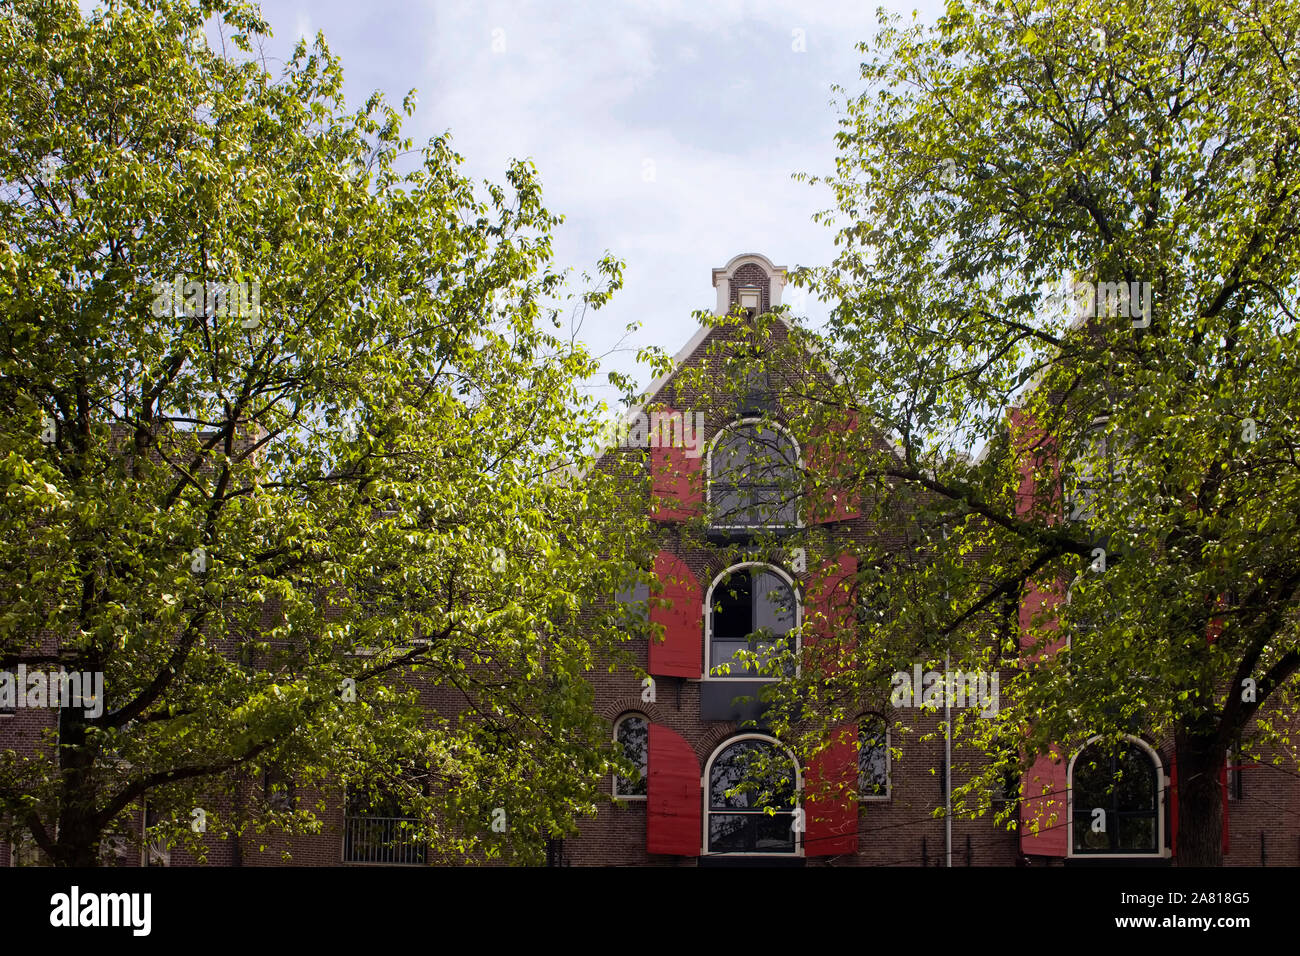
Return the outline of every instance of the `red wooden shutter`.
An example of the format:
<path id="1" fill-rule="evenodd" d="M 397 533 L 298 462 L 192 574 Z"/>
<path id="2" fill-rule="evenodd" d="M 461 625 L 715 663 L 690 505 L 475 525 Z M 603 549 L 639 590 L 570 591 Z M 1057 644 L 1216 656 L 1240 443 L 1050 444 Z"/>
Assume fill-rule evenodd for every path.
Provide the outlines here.
<path id="1" fill-rule="evenodd" d="M 1016 498 L 1016 515 L 1024 517 L 1041 516 L 1050 526 L 1064 520 L 1064 505 L 1061 484 L 1061 473 L 1056 441 L 1041 428 L 1034 417 L 1020 409 L 1013 408 L 1007 413 L 1017 470 L 1020 480 Z"/>
<path id="2" fill-rule="evenodd" d="M 1063 603 L 1067 585 L 1063 580 L 1057 580 L 1054 586 L 1044 588 L 1032 582 L 1026 587 L 1018 612 L 1018 619 L 1020 627 L 1019 639 L 1022 666 L 1029 666 L 1050 658 L 1067 645 L 1065 633 L 1045 645 L 1034 646 L 1034 642 L 1041 639 L 1034 631 L 1033 622 L 1045 609 L 1050 612 L 1053 608 Z M 1045 620 L 1043 630 L 1056 631 L 1060 627 L 1055 617 Z M 1028 651 L 1036 651 L 1037 657 L 1033 655 Z"/>
<path id="3" fill-rule="evenodd" d="M 701 775 L 699 761 L 690 745 L 679 735 L 665 726 L 651 722 L 648 729 L 647 833 L 647 851 L 651 853 L 699 856 L 703 837 Z"/>
<path id="4" fill-rule="evenodd" d="M 857 430 L 857 415 L 851 411 L 845 419 L 831 424 L 819 435 L 814 435 L 808 446 L 807 467 L 814 485 L 808 497 L 807 520 L 813 523 L 824 523 L 850 520 L 861 516 L 860 498 L 839 485 L 848 484 L 850 477 L 848 456 L 832 447 L 847 435 L 855 435 Z"/>
<path id="5" fill-rule="evenodd" d="M 805 823 L 804 852 L 807 857 L 857 853 L 858 845 L 858 816 L 855 796 L 858 782 L 858 724 L 848 723 L 834 728 L 829 745 L 811 759 L 805 773 L 804 786 L 807 797 L 804 802 Z"/>
<path id="6" fill-rule="evenodd" d="M 663 626 L 663 641 L 652 638 L 649 649 L 649 674 L 657 676 L 673 676 L 699 679 L 702 675 L 703 638 L 702 593 L 698 582 L 686 564 L 674 555 L 662 551 L 656 556 L 654 567 L 657 579 L 663 586 L 663 592 L 651 601 L 650 622 Z"/>
<path id="7" fill-rule="evenodd" d="M 1049 755 L 1040 755 L 1023 778 L 1021 786 L 1020 837 L 1021 853 L 1053 857 L 1066 857 L 1068 852 L 1071 823 L 1068 813 L 1068 791 L 1067 766 L 1065 760 L 1053 761 Z M 1036 823 L 1037 833 L 1031 832 L 1031 826 Z"/>
<path id="8" fill-rule="evenodd" d="M 1020 847 L 1023 854 L 1066 858 L 1069 849 L 1072 823 L 1069 817 L 1068 770 L 1066 759 L 1053 760 L 1050 755 L 1040 755 L 1021 779 L 1020 828 Z M 1049 525 L 1063 521 L 1059 463 L 1054 442 L 1039 425 L 1035 417 L 1013 407 L 1008 415 L 1013 451 L 1020 480 L 1016 496 L 1015 513 L 1022 517 L 1039 516 Z M 1021 662 L 1025 666 L 1051 658 L 1065 643 L 1064 636 L 1039 649 L 1037 662 L 1025 653 L 1032 645 L 1031 621 L 1039 612 L 1063 601 L 1066 588 L 1065 581 L 1059 581 L 1054 588 L 1044 589 L 1032 584 L 1027 589 L 1019 610 Z"/>
<path id="9" fill-rule="evenodd" d="M 703 514 L 703 435 L 696 435 L 696 449 L 686 448 L 681 429 L 667 424 L 670 420 L 662 416 L 676 416 L 684 428 L 683 415 L 672 408 L 664 408 L 651 414 L 650 423 L 661 427 L 651 429 L 649 454 L 651 470 L 651 518 L 664 521 L 684 521 Z"/>
<path id="10" fill-rule="evenodd" d="M 804 644 L 810 648 L 829 641 L 830 647 L 824 646 L 816 652 L 824 673 L 831 675 L 848 665 L 847 657 L 855 647 L 857 617 L 854 585 L 858 567 L 855 555 L 843 553 L 832 560 L 823 561 L 809 583 L 808 626 L 804 628 Z"/>
<path id="11" fill-rule="evenodd" d="M 855 853 L 858 847 L 858 820 L 856 794 L 858 779 L 858 728 L 855 722 L 835 727 L 827 746 L 811 758 L 805 773 L 805 820 L 804 851 L 806 856 L 822 856 Z M 810 626 L 805 629 L 805 642 L 810 647 L 817 646 L 817 666 L 828 676 L 849 665 L 846 659 L 854 647 L 856 622 L 854 584 L 858 562 L 852 554 L 841 554 L 835 559 L 822 562 L 809 584 Z"/>

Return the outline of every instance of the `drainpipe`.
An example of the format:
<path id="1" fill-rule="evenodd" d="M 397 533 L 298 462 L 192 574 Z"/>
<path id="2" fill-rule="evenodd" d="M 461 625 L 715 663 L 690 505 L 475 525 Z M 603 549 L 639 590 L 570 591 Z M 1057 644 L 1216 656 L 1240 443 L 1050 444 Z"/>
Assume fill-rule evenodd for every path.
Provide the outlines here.
<path id="1" fill-rule="evenodd" d="M 242 843 L 240 835 L 242 827 L 243 789 L 243 780 L 236 778 L 234 797 L 236 827 L 233 837 L 233 866 L 238 867 L 242 866 Z"/>
<path id="2" fill-rule="evenodd" d="M 945 851 L 946 867 L 952 868 L 952 778 L 951 771 L 952 753 L 951 702 L 952 694 L 949 654 L 946 650 L 944 681 L 948 685 L 945 694 Z"/>

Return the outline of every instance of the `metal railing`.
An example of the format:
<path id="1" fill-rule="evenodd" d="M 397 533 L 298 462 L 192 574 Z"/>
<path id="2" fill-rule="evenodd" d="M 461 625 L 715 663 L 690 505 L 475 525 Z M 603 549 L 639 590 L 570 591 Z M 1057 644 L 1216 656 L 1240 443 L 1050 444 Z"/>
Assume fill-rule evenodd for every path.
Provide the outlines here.
<path id="1" fill-rule="evenodd" d="M 427 856 L 426 846 L 412 838 L 410 828 L 404 825 L 416 823 L 412 818 L 362 816 L 345 816 L 345 825 L 343 859 L 347 863 L 406 864 L 425 864 Z"/>

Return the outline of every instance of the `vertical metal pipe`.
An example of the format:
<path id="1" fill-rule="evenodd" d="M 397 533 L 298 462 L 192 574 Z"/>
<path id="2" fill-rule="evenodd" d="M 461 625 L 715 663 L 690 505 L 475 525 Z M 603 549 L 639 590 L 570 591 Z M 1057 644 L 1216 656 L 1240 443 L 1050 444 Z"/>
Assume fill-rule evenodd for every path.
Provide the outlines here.
<path id="1" fill-rule="evenodd" d="M 952 821 L 951 817 L 952 801 L 952 777 L 951 773 L 952 753 L 951 703 L 952 693 L 949 652 L 946 651 L 944 679 L 945 683 L 945 836 L 946 867 L 952 868 Z"/>

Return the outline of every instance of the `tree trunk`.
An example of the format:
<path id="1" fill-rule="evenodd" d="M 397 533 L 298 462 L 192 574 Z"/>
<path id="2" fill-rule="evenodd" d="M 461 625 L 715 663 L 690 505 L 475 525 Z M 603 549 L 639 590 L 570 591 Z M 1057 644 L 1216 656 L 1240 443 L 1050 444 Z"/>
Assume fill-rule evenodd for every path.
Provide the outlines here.
<path id="1" fill-rule="evenodd" d="M 1207 730 L 1193 730 L 1184 728 L 1176 734 L 1178 823 L 1176 839 L 1176 863 L 1179 867 L 1196 866 L 1222 866 L 1222 837 L 1223 815 L 1221 778 L 1226 758 L 1226 746 L 1219 741 L 1217 733 Z"/>
<path id="2" fill-rule="evenodd" d="M 86 740 L 86 722 L 84 716 L 74 709 L 65 708 L 60 711 L 60 737 L 58 750 L 61 776 L 64 784 L 63 804 L 58 815 L 57 837 L 54 842 L 53 864 L 57 866 L 94 867 L 101 865 L 99 850 L 103 828 L 97 823 L 96 794 L 94 783 L 94 756 Z"/>

